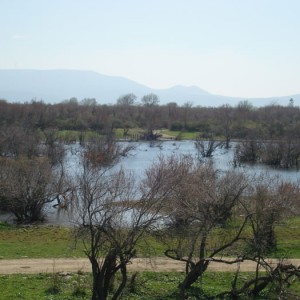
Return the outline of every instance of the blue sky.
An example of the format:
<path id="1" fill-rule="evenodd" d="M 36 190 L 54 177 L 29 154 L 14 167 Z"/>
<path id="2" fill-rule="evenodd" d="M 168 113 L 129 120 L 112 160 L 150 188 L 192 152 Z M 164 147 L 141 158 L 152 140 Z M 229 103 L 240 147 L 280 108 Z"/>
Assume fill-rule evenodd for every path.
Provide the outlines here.
<path id="1" fill-rule="evenodd" d="M 249 97 L 267 97 L 289 95 L 300 93 L 300 0 L 177 0 L 61 0 L 0 0 L 0 69 L 69 69 L 92 70 L 100 73 L 125 77 L 154 88 L 166 88 L 175 85 L 196 85 L 212 93 L 230 96 Z"/>

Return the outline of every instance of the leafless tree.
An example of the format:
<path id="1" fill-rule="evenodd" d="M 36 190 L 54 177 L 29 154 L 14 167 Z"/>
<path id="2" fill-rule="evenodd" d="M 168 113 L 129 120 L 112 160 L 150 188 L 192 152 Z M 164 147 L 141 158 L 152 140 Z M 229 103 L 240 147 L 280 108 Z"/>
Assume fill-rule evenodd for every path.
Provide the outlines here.
<path id="1" fill-rule="evenodd" d="M 253 139 L 249 140 L 246 140 L 239 143 L 238 144 L 235 150 L 234 157 L 234 159 L 235 165 L 239 165 L 242 163 L 256 163 L 260 159 L 261 151 L 261 146 L 262 148 L 261 142 Z"/>
<path id="2" fill-rule="evenodd" d="M 26 158 L 21 158 L 16 160 L 10 159 L 2 159 L 0 162 L 0 189 L 1 207 L 14 214 L 18 222 L 29 223 L 43 220 L 45 216 L 44 211 L 45 205 L 51 201 L 54 193 L 54 179 L 51 167 L 47 159 L 43 158 L 30 159 Z"/>
<path id="3" fill-rule="evenodd" d="M 9 126 L 3 126 L 0 132 L 0 156 L 18 158 L 16 157 L 25 156 L 30 157 L 37 156 L 39 152 L 38 148 L 39 146 L 40 140 L 37 132 L 29 128 L 24 128 L 19 126 L 11 125 Z"/>
<path id="4" fill-rule="evenodd" d="M 127 106 L 134 105 L 137 98 L 138 97 L 134 94 L 132 93 L 128 93 L 130 94 L 126 94 L 121 96 L 117 99 L 117 105 Z"/>
<path id="5" fill-rule="evenodd" d="M 253 276 L 241 285 L 237 284 L 240 273 L 239 266 L 238 268 L 230 291 L 224 292 L 217 296 L 220 298 L 227 296 L 235 299 L 242 296 L 246 296 L 257 297 L 263 292 L 273 299 L 280 297 L 284 299 L 294 296 L 288 293 L 288 288 L 294 279 L 300 279 L 300 268 L 291 264 L 283 259 L 274 264 L 270 263 L 267 258 L 270 251 L 276 249 L 276 239 L 274 227 L 286 217 L 299 214 L 299 186 L 295 183 L 284 182 L 278 178 L 269 178 L 264 175 L 262 175 L 257 178 L 252 178 L 251 183 L 248 187 L 248 192 L 241 202 L 244 212 L 248 216 L 250 232 L 244 237 L 245 246 L 243 252 L 240 254 L 241 258 L 240 263 L 246 259 L 252 261 L 256 264 L 256 270 Z"/>
<path id="6" fill-rule="evenodd" d="M 298 295 L 289 290 L 289 288 L 295 280 L 300 281 L 300 268 L 283 260 L 275 264 L 272 264 L 261 258 L 257 258 L 252 260 L 257 263 L 257 270 L 260 269 L 260 272 L 256 272 L 256 276 L 238 285 L 239 268 L 232 283 L 232 287 L 230 291 L 223 292 L 215 296 L 214 299 L 234 299 L 250 298 L 251 299 L 259 297 L 264 290 L 264 299 L 297 299 Z"/>
<path id="7" fill-rule="evenodd" d="M 180 295 L 184 300 L 185 291 L 202 276 L 211 261 L 216 260 L 216 256 L 222 254 L 240 239 L 247 220 L 247 217 L 233 236 L 220 236 L 219 241 L 214 241 L 212 232 L 218 228 L 226 225 L 229 220 L 247 185 L 245 178 L 239 174 L 232 171 L 229 171 L 222 174 L 215 170 L 211 164 L 201 164 L 197 162 L 193 162 L 190 157 L 183 157 L 180 161 L 174 162 L 181 171 L 177 171 L 177 174 L 183 174 L 182 179 L 176 186 L 169 208 L 171 223 L 166 233 L 171 235 L 170 244 L 168 248 L 165 252 L 166 257 L 185 262 L 186 266 L 186 275 L 180 286 Z M 177 237 L 176 242 L 174 245 L 174 237 Z"/>
<path id="8" fill-rule="evenodd" d="M 159 103 L 159 99 L 157 95 L 156 94 L 150 93 L 151 94 L 144 95 L 141 100 L 142 104 L 147 107 L 152 106 L 158 105 Z"/>
<path id="9" fill-rule="evenodd" d="M 49 159 L 52 165 L 56 165 L 57 164 L 62 163 L 65 154 L 65 150 L 63 145 L 61 141 L 59 141 L 58 136 L 58 130 L 49 128 L 44 131 L 44 138 L 45 138 L 44 142 L 46 155 Z"/>
<path id="10" fill-rule="evenodd" d="M 111 299 L 118 299 L 126 285 L 128 279 L 127 266 L 137 254 L 136 245 L 144 237 L 145 233 L 153 229 L 160 224 L 162 217 L 161 210 L 164 204 L 164 200 L 168 199 L 178 179 L 175 172 L 170 172 L 170 168 L 165 167 L 171 162 L 161 158 L 158 163 L 146 171 L 145 178 L 137 184 L 131 174 L 126 174 L 122 169 L 112 174 L 110 169 L 102 168 L 94 168 L 84 164 L 84 172 L 78 177 L 76 188 L 77 209 L 78 215 L 76 222 L 76 236 L 84 242 L 85 252 L 91 263 L 93 278 L 93 300 L 106 299 L 110 293 Z M 119 273 L 121 279 L 117 282 L 114 276 Z"/>
<path id="11" fill-rule="evenodd" d="M 155 132 L 156 129 L 158 129 L 160 121 L 159 122 L 160 116 L 160 112 L 161 114 L 160 108 L 158 105 L 159 103 L 159 99 L 157 95 L 152 93 L 142 97 L 141 101 L 143 105 L 142 109 L 142 113 L 143 117 L 140 119 L 143 119 L 143 128 L 145 129 L 145 133 L 143 137 L 143 139 L 148 140 L 155 140 L 159 137 L 158 136 Z"/>
<path id="12" fill-rule="evenodd" d="M 277 177 L 269 177 L 263 174 L 256 178 L 252 178 L 251 183 L 249 186 L 249 196 L 243 199 L 242 204 L 245 214 L 250 216 L 249 223 L 252 230 L 252 238 L 248 239 L 249 246 L 248 249 L 260 256 L 268 254 L 270 250 L 276 249 L 276 239 L 274 227 L 287 216 L 296 215 L 300 212 L 299 207 L 299 187 L 297 183 L 284 182 L 283 180 Z"/>
<path id="13" fill-rule="evenodd" d="M 228 149 L 230 148 L 230 143 L 233 133 L 233 114 L 234 110 L 233 109 L 229 104 L 225 104 L 219 108 L 218 113 L 219 120 L 221 124 L 221 131 L 225 138 L 225 148 Z"/>
<path id="14" fill-rule="evenodd" d="M 213 156 L 213 152 L 218 148 L 223 147 L 224 143 L 223 141 L 219 141 L 215 140 L 214 136 L 211 134 L 208 140 L 204 140 L 199 137 L 197 139 L 195 142 L 195 146 L 198 152 L 198 157 L 200 158 L 211 157 Z"/>
<path id="15" fill-rule="evenodd" d="M 95 167 L 103 167 L 103 166 L 107 167 L 112 165 L 116 163 L 122 157 L 126 156 L 135 146 L 129 144 L 125 146 L 118 143 L 113 136 L 109 134 L 103 137 L 97 137 L 91 140 L 85 145 L 84 152 L 85 160 L 91 164 Z"/>

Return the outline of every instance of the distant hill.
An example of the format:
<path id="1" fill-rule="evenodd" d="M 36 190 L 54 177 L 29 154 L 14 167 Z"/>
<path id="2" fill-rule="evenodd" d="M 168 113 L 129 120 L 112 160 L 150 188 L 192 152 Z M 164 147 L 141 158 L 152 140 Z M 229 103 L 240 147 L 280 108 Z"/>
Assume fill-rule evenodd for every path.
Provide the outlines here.
<path id="1" fill-rule="evenodd" d="M 170 102 L 175 102 L 179 105 L 189 102 L 196 106 L 219 106 L 225 104 L 235 105 L 242 100 L 247 100 L 255 106 L 263 106 L 272 103 L 287 105 L 290 98 L 294 98 L 294 104 L 300 106 L 300 95 L 291 95 L 284 97 L 280 97 L 256 99 L 249 99 L 234 97 L 229 97 L 212 94 L 196 86 L 184 87 L 186 86 L 177 86 L 167 89 L 153 89 L 146 86 L 125 78 L 105 75 L 90 71 L 62 70 L 0 70 L 0 99 L 4 99 L 10 102 L 24 102 L 34 100 L 42 100 L 47 103 L 55 103 L 75 97 L 79 100 L 86 98 L 95 98 L 99 104 L 111 104 L 115 103 L 119 96 L 129 93 L 134 93 L 139 99 L 144 95 L 151 93 L 155 93 L 159 96 L 161 105 Z"/>

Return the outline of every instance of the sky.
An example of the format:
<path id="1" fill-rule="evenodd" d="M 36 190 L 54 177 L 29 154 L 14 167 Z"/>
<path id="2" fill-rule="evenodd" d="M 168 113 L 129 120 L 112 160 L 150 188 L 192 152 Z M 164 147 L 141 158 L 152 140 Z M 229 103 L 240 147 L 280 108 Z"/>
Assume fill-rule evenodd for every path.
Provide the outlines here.
<path id="1" fill-rule="evenodd" d="M 0 69 L 64 69 L 89 70 L 104 74 L 124 77 L 153 88 L 166 88 L 176 85 L 197 86 L 213 94 L 251 98 L 293 95 L 300 92 L 300 0 L 114 0 L 0 0 Z"/>

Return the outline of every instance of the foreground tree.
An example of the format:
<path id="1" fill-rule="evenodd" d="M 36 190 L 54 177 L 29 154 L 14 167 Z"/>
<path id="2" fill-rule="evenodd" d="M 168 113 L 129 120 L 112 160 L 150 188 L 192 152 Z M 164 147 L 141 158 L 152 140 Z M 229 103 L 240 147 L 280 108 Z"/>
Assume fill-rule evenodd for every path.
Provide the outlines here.
<path id="1" fill-rule="evenodd" d="M 231 217 L 235 207 L 239 201 L 247 185 L 245 178 L 239 174 L 229 171 L 222 174 L 215 170 L 211 164 L 204 164 L 196 163 L 189 157 L 183 157 L 180 161 L 176 162 L 184 176 L 182 181 L 176 185 L 174 194 L 170 203 L 169 210 L 171 219 L 171 223 L 169 227 L 166 231 L 166 237 L 170 236 L 170 244 L 168 248 L 165 252 L 166 257 L 185 262 L 186 266 L 186 275 L 180 286 L 180 298 L 184 299 L 186 290 L 190 288 L 206 270 L 210 262 L 216 260 L 223 262 L 215 257 L 222 254 L 240 239 L 242 233 L 246 223 L 247 218 L 242 222 L 240 227 L 234 234 L 227 236 L 220 236 L 218 241 L 214 240 L 213 235 L 217 229 L 227 224 Z M 177 237 L 175 244 L 174 243 L 174 237 Z"/>
<path id="2" fill-rule="evenodd" d="M 137 254 L 136 244 L 144 237 L 146 233 L 160 224 L 161 217 L 161 210 L 163 203 L 169 196 L 177 180 L 176 172 L 171 172 L 166 167 L 170 162 L 162 159 L 157 165 L 146 171 L 145 178 L 140 182 L 136 182 L 131 174 L 126 174 L 122 169 L 112 174 L 111 169 L 90 167 L 88 163 L 84 165 L 83 173 L 78 177 L 76 191 L 76 198 L 78 217 L 76 221 L 76 236 L 84 242 L 85 252 L 91 263 L 93 278 L 93 300 L 104 300 L 109 296 L 113 299 L 118 299 L 125 287 L 128 279 L 127 266 Z M 115 280 L 116 273 L 120 273 L 120 281 Z"/>
<path id="3" fill-rule="evenodd" d="M 222 298 L 230 296 L 235 299 L 239 297 L 251 297 L 255 298 L 263 295 L 268 299 L 295 299 L 295 295 L 288 290 L 294 280 L 300 280 L 300 268 L 290 263 L 284 259 L 270 261 L 267 258 L 270 253 L 275 250 L 277 245 L 276 240 L 275 227 L 287 217 L 292 216 L 299 215 L 299 186 L 295 183 L 288 183 L 276 178 L 267 178 L 263 175 L 258 178 L 252 179 L 252 183 L 249 187 L 249 194 L 241 202 L 244 211 L 248 216 L 249 221 L 248 234 L 244 239 L 245 245 L 243 252 L 240 254 L 241 258 L 233 281 L 231 290 L 220 294 L 216 297 Z M 238 284 L 240 275 L 240 266 L 244 260 L 250 260 L 256 264 L 256 270 L 253 276 L 241 284 Z"/>

